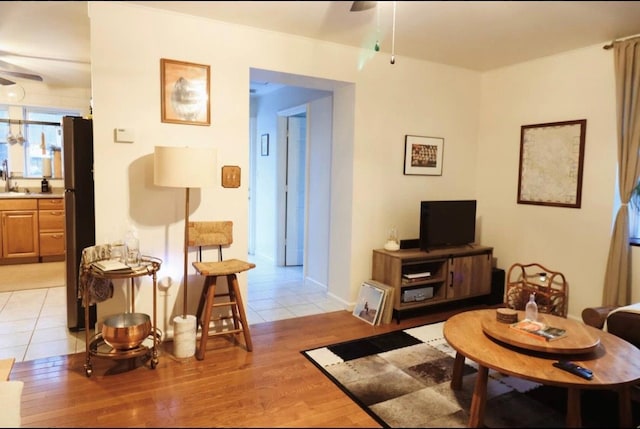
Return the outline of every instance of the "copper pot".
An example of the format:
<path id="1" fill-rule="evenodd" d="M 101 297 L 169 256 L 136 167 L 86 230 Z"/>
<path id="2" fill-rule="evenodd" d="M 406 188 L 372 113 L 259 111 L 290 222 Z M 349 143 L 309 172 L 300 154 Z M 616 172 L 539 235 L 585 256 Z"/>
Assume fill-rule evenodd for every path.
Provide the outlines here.
<path id="1" fill-rule="evenodd" d="M 107 317 L 103 323 L 102 332 L 102 337 L 106 343 L 115 349 L 120 350 L 125 350 L 137 347 L 148 337 L 151 331 L 151 323 L 150 318 L 147 314 L 139 313 L 121 313 Z"/>

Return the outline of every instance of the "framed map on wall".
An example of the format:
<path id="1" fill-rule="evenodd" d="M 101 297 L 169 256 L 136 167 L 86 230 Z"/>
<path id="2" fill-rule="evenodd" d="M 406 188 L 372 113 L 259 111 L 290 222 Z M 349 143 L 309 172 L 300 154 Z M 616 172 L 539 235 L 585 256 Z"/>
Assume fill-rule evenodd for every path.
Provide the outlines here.
<path id="1" fill-rule="evenodd" d="M 521 127 L 521 139 L 517 203 L 522 204 L 529 204 L 577 208 L 581 207 L 581 195 L 586 124 L 586 119 L 531 125 L 525 125 Z"/>

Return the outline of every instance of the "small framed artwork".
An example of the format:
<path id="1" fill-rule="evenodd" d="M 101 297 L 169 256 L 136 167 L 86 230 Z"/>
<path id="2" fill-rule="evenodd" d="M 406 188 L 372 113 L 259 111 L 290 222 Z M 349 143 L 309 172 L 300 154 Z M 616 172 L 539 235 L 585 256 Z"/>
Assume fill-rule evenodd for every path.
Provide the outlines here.
<path id="1" fill-rule="evenodd" d="M 586 125 L 586 119 L 521 126 L 521 136 L 517 203 L 574 208 L 581 208 L 581 195 Z"/>
<path id="2" fill-rule="evenodd" d="M 444 146 L 444 138 L 434 137 L 429 137 L 410 135 L 405 135 L 405 148 L 404 171 L 404 175 L 442 175 L 443 152 Z"/>
<path id="3" fill-rule="evenodd" d="M 167 123 L 199 125 L 210 125 L 210 102 L 209 98 L 210 82 L 210 66 L 166 59 L 162 58 L 161 63 L 161 121 Z"/>
<path id="4" fill-rule="evenodd" d="M 363 283 L 360 288 L 359 295 L 353 311 L 353 315 L 372 325 L 375 325 L 383 308 L 384 291 L 374 286 L 367 283 Z"/>
<path id="5" fill-rule="evenodd" d="M 261 135 L 261 155 L 264 156 L 268 156 L 269 154 L 269 134 L 267 133 Z"/>

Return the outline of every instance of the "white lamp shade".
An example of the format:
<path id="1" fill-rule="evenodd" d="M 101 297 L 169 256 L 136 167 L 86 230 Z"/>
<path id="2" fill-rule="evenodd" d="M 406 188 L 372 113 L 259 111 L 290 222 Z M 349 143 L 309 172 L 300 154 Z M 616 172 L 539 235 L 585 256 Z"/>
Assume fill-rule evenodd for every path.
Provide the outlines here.
<path id="1" fill-rule="evenodd" d="M 216 175 L 216 156 L 217 154 L 215 148 L 170 147 L 156 146 L 154 152 L 154 184 L 158 186 L 186 188 L 192 188 L 211 187 L 215 185 Z"/>

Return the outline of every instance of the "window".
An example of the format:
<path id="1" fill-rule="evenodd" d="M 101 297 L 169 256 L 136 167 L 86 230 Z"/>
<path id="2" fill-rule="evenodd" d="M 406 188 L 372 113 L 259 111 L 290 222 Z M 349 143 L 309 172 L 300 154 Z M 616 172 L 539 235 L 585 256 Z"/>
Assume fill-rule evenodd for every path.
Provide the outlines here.
<path id="1" fill-rule="evenodd" d="M 80 112 L 75 110 L 65 110 L 52 108 L 27 107 L 4 105 L 0 105 L 0 162 L 8 159 L 11 172 L 26 178 L 42 178 L 43 172 L 43 156 L 52 157 L 52 150 L 62 150 L 62 133 L 61 124 L 63 116 L 80 116 Z M 20 143 L 16 142 L 8 143 L 8 135 L 10 131 L 13 136 L 23 135 L 24 141 Z"/>
<path id="2" fill-rule="evenodd" d="M 26 122 L 24 125 L 24 135 L 26 139 L 24 146 L 24 177 L 42 177 L 43 173 L 43 158 L 47 157 L 51 159 L 53 150 L 62 150 L 62 131 L 61 124 L 63 116 L 80 116 L 79 112 L 75 111 L 64 111 L 56 109 L 36 108 L 24 108 L 24 115 Z"/>
<path id="3" fill-rule="evenodd" d="M 0 122 L 0 162 L 6 159 L 8 160 L 8 150 L 7 135 L 9 131 L 9 124 L 4 122 Z M 0 119 L 9 119 L 9 114 L 7 106 L 0 106 Z"/>
<path id="4" fill-rule="evenodd" d="M 630 202 L 628 206 L 629 218 L 629 229 L 630 243 L 640 245 L 640 181 L 631 197 Z"/>

